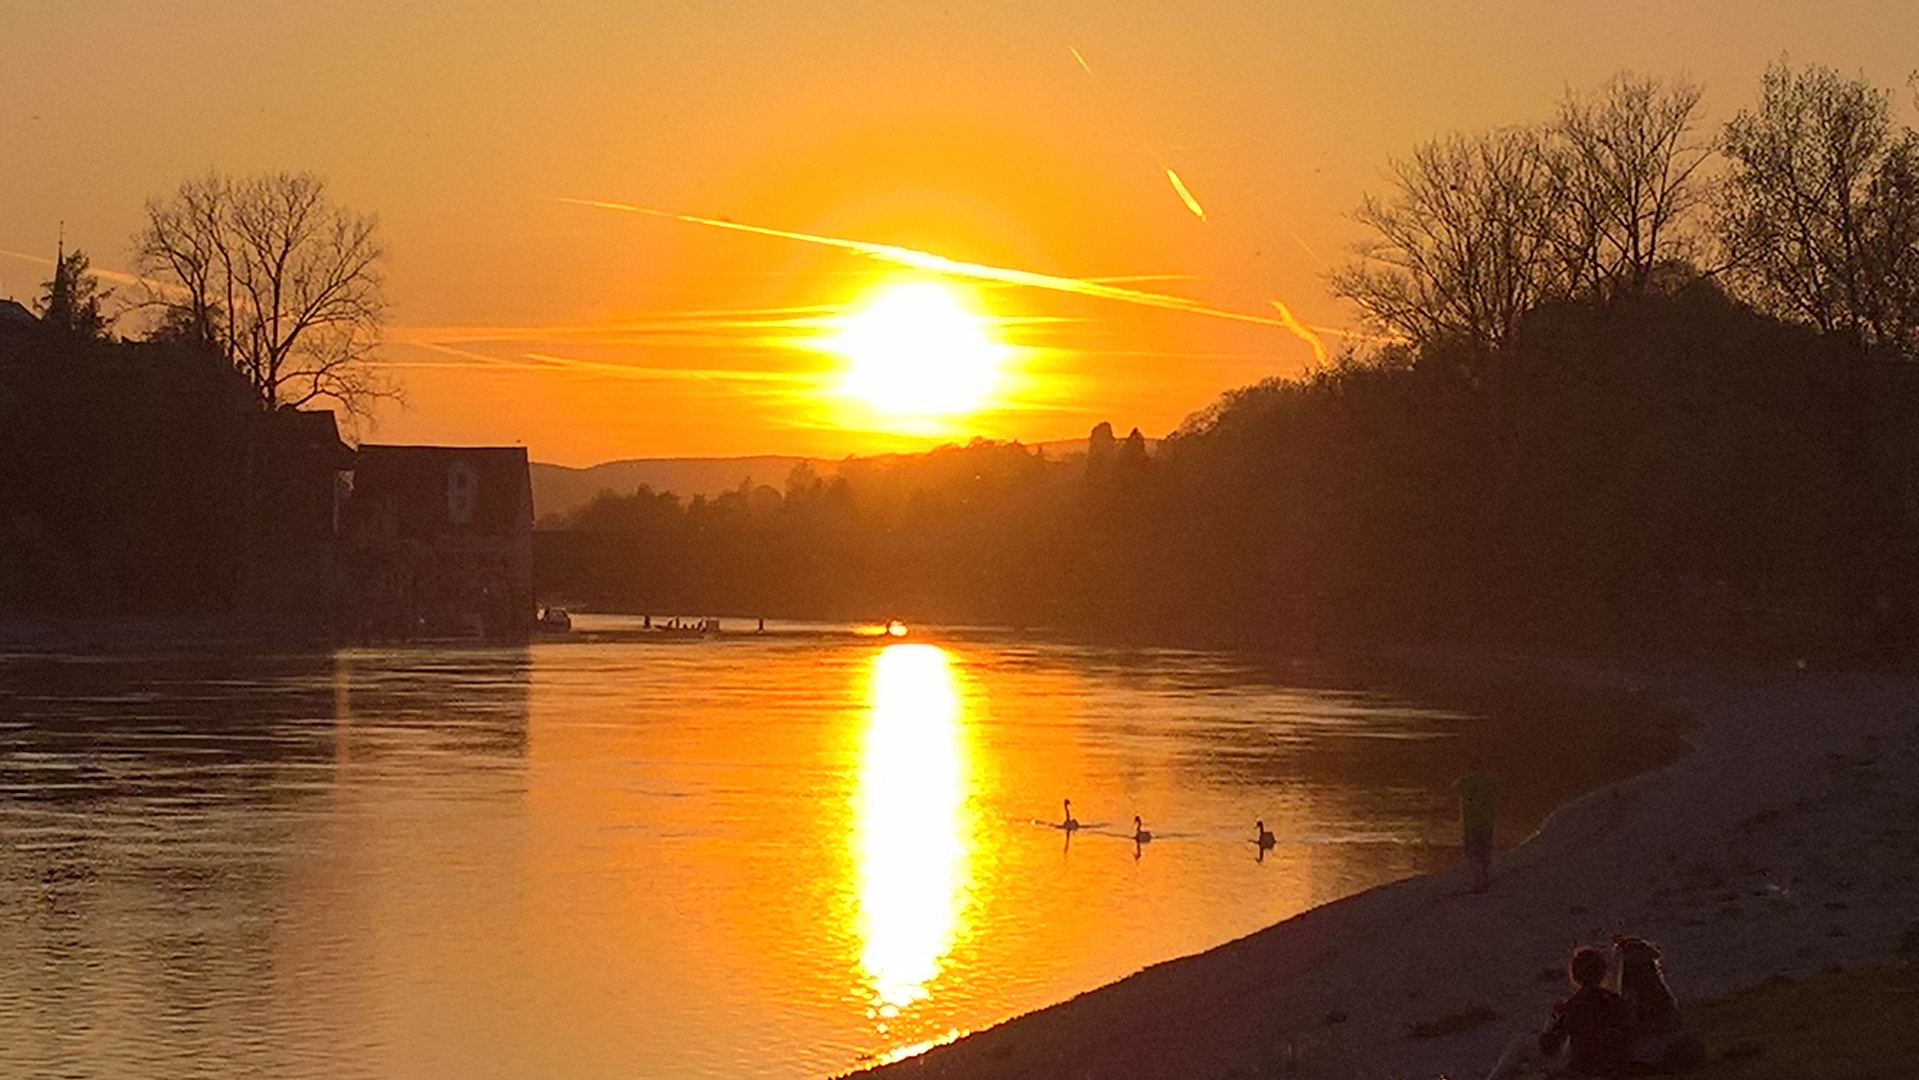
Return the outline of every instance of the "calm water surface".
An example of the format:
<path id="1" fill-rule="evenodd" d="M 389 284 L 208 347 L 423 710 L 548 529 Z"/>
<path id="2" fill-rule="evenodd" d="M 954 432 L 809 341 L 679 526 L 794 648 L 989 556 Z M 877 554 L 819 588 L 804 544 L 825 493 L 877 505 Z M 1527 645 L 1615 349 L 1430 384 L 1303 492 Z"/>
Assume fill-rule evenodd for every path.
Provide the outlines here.
<path id="1" fill-rule="evenodd" d="M 1202 950 L 1341 895 L 1450 861 L 1459 716 L 1364 691 L 1288 687 L 1230 657 L 1196 652 L 1122 651 L 954 633 L 892 644 L 842 633 L 775 633 L 710 641 L 569 640 L 512 650 L 414 647 L 287 657 L 0 657 L 0 1074 L 102 1077 L 822 1077 L 1073 995 L 1163 959 Z M 1071 837 L 1053 826 L 1067 796 L 1084 828 Z M 1279 836 L 1263 860 L 1251 840 L 1256 817 Z M 1156 837 L 1141 848 L 1129 838 L 1136 813 Z"/>

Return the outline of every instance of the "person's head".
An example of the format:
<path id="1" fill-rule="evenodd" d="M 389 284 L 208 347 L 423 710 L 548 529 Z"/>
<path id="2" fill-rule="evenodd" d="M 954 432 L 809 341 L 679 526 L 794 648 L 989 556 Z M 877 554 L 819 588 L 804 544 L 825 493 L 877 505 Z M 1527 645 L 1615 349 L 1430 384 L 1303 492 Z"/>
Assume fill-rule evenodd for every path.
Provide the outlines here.
<path id="1" fill-rule="evenodd" d="M 1567 969 L 1569 980 L 1575 988 L 1592 988 L 1602 985 L 1608 970 L 1608 960 L 1604 952 L 1590 946 L 1581 946 L 1574 949 L 1568 960 Z"/>
<path id="2" fill-rule="evenodd" d="M 1620 934 L 1615 934 L 1612 939 L 1614 947 L 1621 959 L 1623 967 L 1634 968 L 1658 969 L 1662 954 L 1654 944 L 1642 938 Z"/>

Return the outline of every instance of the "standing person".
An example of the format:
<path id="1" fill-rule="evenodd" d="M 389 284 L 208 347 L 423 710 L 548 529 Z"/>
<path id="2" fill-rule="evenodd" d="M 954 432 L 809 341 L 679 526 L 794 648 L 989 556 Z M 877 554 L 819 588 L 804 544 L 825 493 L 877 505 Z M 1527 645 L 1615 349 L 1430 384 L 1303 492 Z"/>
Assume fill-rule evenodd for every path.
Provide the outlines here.
<path id="1" fill-rule="evenodd" d="M 1476 754 L 1470 760 L 1468 773 L 1456 783 L 1460 804 L 1464 856 L 1472 869 L 1473 892 L 1483 892 L 1488 889 L 1496 807 L 1494 778 L 1486 770 L 1481 759 Z"/>

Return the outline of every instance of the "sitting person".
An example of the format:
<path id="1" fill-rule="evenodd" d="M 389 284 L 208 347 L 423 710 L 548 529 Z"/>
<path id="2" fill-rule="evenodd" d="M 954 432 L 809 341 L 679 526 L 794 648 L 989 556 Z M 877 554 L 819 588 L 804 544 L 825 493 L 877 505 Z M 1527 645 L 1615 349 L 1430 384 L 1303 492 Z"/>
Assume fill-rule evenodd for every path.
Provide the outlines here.
<path id="1" fill-rule="evenodd" d="M 1488 1080 L 1503 1080 L 1516 1074 L 1522 1066 L 1534 1062 L 1551 1062 L 1563 1047 L 1570 1043 L 1565 1062 L 1554 1065 L 1554 1075 L 1584 1078 L 1602 1078 L 1628 1075 L 1632 1032 L 1624 999 L 1603 986 L 1610 966 L 1606 954 L 1596 947 L 1580 946 L 1571 953 L 1566 970 L 1575 994 L 1554 1006 L 1551 1021 L 1539 1035 L 1513 1041 L 1488 1076 Z"/>
<path id="2" fill-rule="evenodd" d="M 1619 985 L 1632 1033 L 1630 1060 L 1635 1073 L 1671 1072 L 1704 1064 L 1706 1055 L 1703 1041 L 1683 1027 L 1676 1002 L 1664 979 L 1660 952 L 1652 943 L 1637 937 L 1614 935 L 1613 944 L 1618 957 Z"/>

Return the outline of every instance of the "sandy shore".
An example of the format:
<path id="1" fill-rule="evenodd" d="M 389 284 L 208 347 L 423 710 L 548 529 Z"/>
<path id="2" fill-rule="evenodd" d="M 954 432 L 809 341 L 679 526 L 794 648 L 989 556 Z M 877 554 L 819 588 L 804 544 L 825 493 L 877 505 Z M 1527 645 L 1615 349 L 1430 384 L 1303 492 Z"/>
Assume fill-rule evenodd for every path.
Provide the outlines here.
<path id="1" fill-rule="evenodd" d="M 1121 981 L 877 1071 L 883 1077 L 1076 1078 L 1416 1078 L 1480 1076 L 1512 1036 L 1535 1030 L 1565 988 L 1559 972 L 1571 944 L 1604 942 L 1615 930 L 1647 936 L 1664 949 L 1669 979 L 1682 1001 L 1709 996 L 1776 976 L 1874 962 L 1889 955 L 1919 909 L 1919 681 L 1887 676 L 1730 675 L 1677 670 L 1653 673 L 1529 660 L 1511 663 L 1524 677 L 1595 690 L 1641 692 L 1696 716 L 1695 750 L 1668 766 L 1592 792 L 1555 813 L 1530 840 L 1499 857 L 1490 893 L 1463 893 L 1461 871 L 1390 884 L 1328 905 L 1202 954 L 1157 965 Z M 1416 1024 L 1456 1029 L 1449 1034 L 1415 1036 Z"/>

